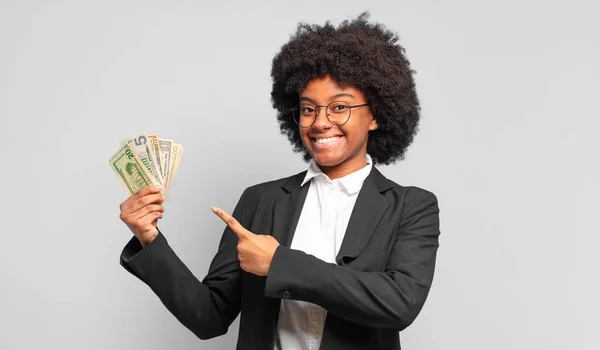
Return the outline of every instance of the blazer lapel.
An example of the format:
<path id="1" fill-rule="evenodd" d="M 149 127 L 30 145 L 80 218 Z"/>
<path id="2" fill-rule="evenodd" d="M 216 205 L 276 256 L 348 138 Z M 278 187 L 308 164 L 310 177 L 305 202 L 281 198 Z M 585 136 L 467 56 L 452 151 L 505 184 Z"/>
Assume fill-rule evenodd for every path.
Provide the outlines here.
<path id="1" fill-rule="evenodd" d="M 305 175 L 306 171 L 291 178 L 282 185 L 283 195 L 274 202 L 273 217 L 272 235 L 282 246 L 290 247 L 309 188 L 310 182 L 301 187 L 300 186 Z"/>
<path id="2" fill-rule="evenodd" d="M 381 194 L 393 186 L 389 182 L 374 166 L 365 180 L 352 211 L 342 244 L 336 258 L 336 263 L 341 266 L 346 264 L 345 258 L 354 258 L 358 256 L 380 221 L 386 211 L 390 205 L 389 201 Z"/>

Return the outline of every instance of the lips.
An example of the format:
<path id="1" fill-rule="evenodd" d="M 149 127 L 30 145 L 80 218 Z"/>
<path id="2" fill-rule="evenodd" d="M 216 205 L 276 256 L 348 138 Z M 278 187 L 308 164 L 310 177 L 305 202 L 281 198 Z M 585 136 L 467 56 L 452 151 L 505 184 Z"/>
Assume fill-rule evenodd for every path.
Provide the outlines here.
<path id="1" fill-rule="evenodd" d="M 343 136 L 337 135 L 336 136 L 324 137 L 311 137 L 311 140 L 313 144 L 318 149 L 328 148 L 333 146 L 339 143 Z"/>
<path id="2" fill-rule="evenodd" d="M 332 136 L 334 137 L 320 138 L 316 138 L 314 139 L 317 143 L 322 144 L 326 144 L 331 143 L 336 141 L 341 137 L 339 136 Z"/>

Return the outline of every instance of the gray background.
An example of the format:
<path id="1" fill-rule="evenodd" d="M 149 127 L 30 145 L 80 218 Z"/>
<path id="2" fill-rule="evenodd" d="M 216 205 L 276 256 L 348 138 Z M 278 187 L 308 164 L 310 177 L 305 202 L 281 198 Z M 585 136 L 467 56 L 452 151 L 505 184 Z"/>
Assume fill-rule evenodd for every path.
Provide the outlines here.
<path id="1" fill-rule="evenodd" d="M 202 342 L 173 318 L 149 289 L 119 266 L 118 255 L 131 234 L 118 217 L 118 204 L 128 197 L 106 162 L 122 139 L 144 131 L 181 142 L 186 149 L 160 225 L 176 252 L 199 278 L 204 277 L 224 226 L 208 207 L 214 204 L 231 211 L 245 186 L 301 172 L 306 166 L 279 132 L 269 98 L 271 59 L 301 20 L 321 24 L 328 18 L 335 23 L 371 9 L 372 20 L 382 22 L 398 33 L 417 74 L 417 85 L 423 108 L 420 130 L 404 161 L 380 169 L 397 183 L 420 186 L 436 193 L 440 201 L 442 237 L 433 289 L 421 315 L 402 335 L 405 349 L 599 349 L 598 223 L 596 219 L 600 188 L 598 99 L 600 71 L 598 5 L 581 1 L 334 1 L 270 2 L 221 1 L 209 4 L 198 1 L 0 1 L 0 144 L 2 151 L 0 218 L 0 349 L 233 349 L 237 336 L 237 320 L 225 336 Z"/>

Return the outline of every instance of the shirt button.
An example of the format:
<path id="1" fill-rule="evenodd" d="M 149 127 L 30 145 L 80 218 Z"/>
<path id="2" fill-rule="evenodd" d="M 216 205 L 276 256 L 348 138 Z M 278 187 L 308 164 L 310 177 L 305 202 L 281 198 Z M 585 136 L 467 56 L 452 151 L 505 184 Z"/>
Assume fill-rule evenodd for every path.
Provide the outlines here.
<path id="1" fill-rule="evenodd" d="M 282 298 L 286 299 L 290 298 L 291 295 L 289 291 L 287 291 L 287 290 L 282 293 Z"/>

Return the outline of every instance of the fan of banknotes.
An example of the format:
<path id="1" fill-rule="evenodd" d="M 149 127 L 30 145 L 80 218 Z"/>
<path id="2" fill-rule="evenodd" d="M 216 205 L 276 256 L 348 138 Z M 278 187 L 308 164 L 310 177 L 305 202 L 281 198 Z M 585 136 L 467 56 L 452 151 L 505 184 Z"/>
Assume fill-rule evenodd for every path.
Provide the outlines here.
<path id="1" fill-rule="evenodd" d="M 136 137 L 122 141 L 120 149 L 110 158 L 109 163 L 111 167 L 117 175 L 120 181 L 131 195 L 144 187 L 150 185 L 162 185 L 162 193 L 166 201 L 168 191 L 176 174 L 182 156 L 183 148 L 181 144 L 177 144 L 173 140 L 159 139 L 156 134 L 150 134 L 142 133 Z"/>

